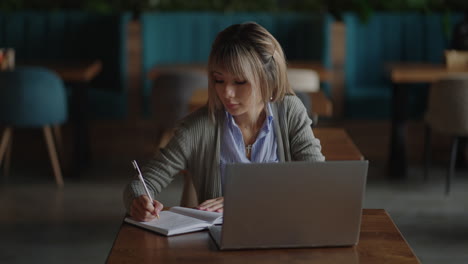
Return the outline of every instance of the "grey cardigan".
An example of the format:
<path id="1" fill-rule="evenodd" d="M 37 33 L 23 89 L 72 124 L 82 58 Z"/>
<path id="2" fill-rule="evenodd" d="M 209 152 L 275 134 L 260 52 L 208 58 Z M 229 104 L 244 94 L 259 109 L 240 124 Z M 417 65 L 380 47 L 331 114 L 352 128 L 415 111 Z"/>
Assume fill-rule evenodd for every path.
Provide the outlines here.
<path id="1" fill-rule="evenodd" d="M 207 107 L 203 107 L 181 121 L 173 137 L 165 148 L 159 152 L 141 169 L 147 186 L 153 197 L 166 187 L 181 170 L 186 170 L 190 171 L 199 202 L 222 196 L 219 166 L 220 158 L 220 142 L 222 127 L 224 123 L 224 111 L 219 111 L 216 115 L 215 122 L 210 118 Z M 295 95 L 287 95 L 283 100 L 271 104 L 274 126 L 278 148 L 277 147 L 279 162 L 292 161 L 324 161 L 325 157 L 321 153 L 320 141 L 315 138 L 311 130 L 311 121 L 302 102 Z M 133 199 L 145 193 L 143 186 L 139 180 L 134 179 L 126 187 L 124 193 L 124 201 L 125 206 L 128 212 Z"/>

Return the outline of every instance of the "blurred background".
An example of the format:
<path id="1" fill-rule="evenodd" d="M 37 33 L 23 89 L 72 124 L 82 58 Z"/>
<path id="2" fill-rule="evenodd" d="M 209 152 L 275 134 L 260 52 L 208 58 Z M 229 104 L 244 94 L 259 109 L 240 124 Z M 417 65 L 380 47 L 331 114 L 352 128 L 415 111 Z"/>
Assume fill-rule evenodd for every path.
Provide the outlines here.
<path id="1" fill-rule="evenodd" d="M 468 2 L 460 0 L 397 0 L 393 1 L 349 0 L 297 0 L 293 1 L 273 0 L 128 0 L 1 0 L 0 6 L 0 263 L 101 263 L 106 260 L 125 214 L 122 201 L 122 190 L 134 173 L 130 160 L 137 159 L 141 165 L 165 144 L 176 121 L 205 103 L 207 83 L 205 66 L 212 43 L 217 33 L 231 24 L 254 21 L 268 29 L 281 43 L 288 61 L 290 82 L 315 121 L 313 130 L 338 129 L 361 157 L 370 161 L 370 166 L 364 208 L 384 208 L 390 215 L 422 263 L 468 263 L 468 176 L 465 138 L 468 134 L 468 94 L 464 92 L 468 87 Z M 183 182 L 182 176 L 177 178 L 159 197 L 167 207 L 179 204 Z M 340 153 L 340 140 L 336 152 Z"/>

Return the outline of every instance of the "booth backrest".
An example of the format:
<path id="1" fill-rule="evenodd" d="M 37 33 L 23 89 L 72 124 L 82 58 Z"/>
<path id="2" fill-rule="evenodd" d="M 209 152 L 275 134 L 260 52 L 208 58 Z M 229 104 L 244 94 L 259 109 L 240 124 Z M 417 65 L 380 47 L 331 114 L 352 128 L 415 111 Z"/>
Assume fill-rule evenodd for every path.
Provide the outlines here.
<path id="1" fill-rule="evenodd" d="M 322 62 L 328 68 L 331 64 L 329 48 L 331 17 L 313 14 L 239 13 L 217 13 L 205 12 L 193 13 L 185 12 L 163 13 L 143 13 L 141 19 L 142 49 L 143 99 L 146 113 L 148 113 L 148 99 L 151 92 L 151 82 L 148 78 L 148 72 L 156 65 L 192 63 L 206 63 L 208 58 L 212 43 L 218 32 L 233 24 L 251 21 L 257 22 L 268 30 L 278 39 L 284 50 L 288 60 L 310 60 Z"/>
<path id="2" fill-rule="evenodd" d="M 392 62 L 421 62 L 444 63 L 444 50 L 448 48 L 451 30 L 450 25 L 446 31 L 443 23 L 453 24 L 461 18 L 460 14 L 454 14 L 446 19 L 440 14 L 400 13 L 374 13 L 369 20 L 362 22 L 356 14 L 344 14 L 344 20 L 346 31 L 346 50 L 345 67 L 346 101 L 351 102 L 357 97 L 365 97 L 369 100 L 376 99 L 382 105 L 390 104 L 390 97 L 391 83 L 386 66 Z M 417 96 L 413 93 L 427 93 L 423 88 L 412 92 L 414 98 L 419 97 L 424 101 L 426 96 Z M 354 108 L 344 110 L 352 115 Z M 374 109 L 369 109 L 369 113 L 375 113 Z"/>
<path id="3" fill-rule="evenodd" d="M 106 92 L 115 93 L 123 98 L 127 95 L 127 55 L 126 44 L 127 32 L 126 27 L 130 18 L 130 14 L 105 15 L 76 11 L 38 12 L 34 11 L 25 12 L 0 12 L 0 47 L 10 47 L 15 49 L 16 61 L 56 61 L 79 60 L 100 60 L 102 64 L 102 71 L 91 84 L 92 88 Z M 101 92 L 103 102 L 105 106 L 106 94 Z M 125 109 L 113 109 L 119 112 L 125 112 Z M 97 98 L 90 98 L 92 102 Z"/>

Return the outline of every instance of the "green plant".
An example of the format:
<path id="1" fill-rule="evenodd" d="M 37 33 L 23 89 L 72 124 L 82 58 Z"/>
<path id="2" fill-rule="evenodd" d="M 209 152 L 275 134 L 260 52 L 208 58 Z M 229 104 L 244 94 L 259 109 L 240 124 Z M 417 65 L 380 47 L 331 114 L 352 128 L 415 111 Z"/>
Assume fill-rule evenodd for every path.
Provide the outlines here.
<path id="1" fill-rule="evenodd" d="M 347 12 L 352 12 L 357 13 L 363 22 L 367 21 L 371 17 L 373 13 L 380 11 L 407 12 L 407 11 L 428 13 L 433 12 L 447 12 L 464 10 L 468 9 L 468 1 L 464 0 L 290 0 L 283 6 L 290 10 L 294 11 L 319 12 L 327 12 L 333 15 L 338 20 L 342 20 L 342 15 Z"/>
<path id="2" fill-rule="evenodd" d="M 105 13 L 115 12 L 125 10 L 126 2 L 128 1 L 122 0 L 87 0 L 83 1 L 73 0 L 0 0 L 0 11 L 4 11 L 8 12 L 12 11 L 29 10 L 40 10 L 44 11 L 63 10 L 85 10 L 94 12 Z"/>
<path id="3" fill-rule="evenodd" d="M 277 10 L 278 2 L 277 0 L 200 0 L 196 1 L 188 0 L 146 0 L 151 10 L 166 11 L 217 11 L 221 12 L 238 11 L 273 11 Z"/>
<path id="4" fill-rule="evenodd" d="M 450 12 L 453 10 L 459 11 L 468 9 L 468 0 L 86 0 L 82 1 L 78 0 L 0 0 L 0 11 L 12 11 L 28 9 L 41 10 L 76 9 L 82 9 L 97 12 L 104 13 L 124 11 L 132 11 L 138 13 L 144 11 L 205 11 L 228 12 L 244 11 L 251 12 L 263 11 L 268 12 L 282 11 L 303 12 L 329 12 L 339 20 L 344 12 L 356 12 L 364 22 L 376 11 L 406 11 L 429 12 Z"/>
<path id="5" fill-rule="evenodd" d="M 103 0 L 88 0 L 84 1 L 83 9 L 100 13 L 109 13 L 113 11 L 113 7 L 110 5 L 109 1 Z"/>
<path id="6" fill-rule="evenodd" d="M 62 0 L 1 0 L 0 3 L 0 10 L 3 11 L 14 11 L 26 9 L 50 10 L 52 10 L 60 8 Z"/>

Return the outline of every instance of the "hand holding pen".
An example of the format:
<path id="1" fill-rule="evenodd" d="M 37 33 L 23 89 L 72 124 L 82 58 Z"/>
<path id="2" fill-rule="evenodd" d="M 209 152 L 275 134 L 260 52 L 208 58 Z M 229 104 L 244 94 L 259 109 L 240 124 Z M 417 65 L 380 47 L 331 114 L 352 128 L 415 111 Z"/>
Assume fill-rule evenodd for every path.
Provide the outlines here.
<path id="1" fill-rule="evenodd" d="M 135 160 L 131 162 L 136 170 L 137 170 L 139 179 L 142 183 L 146 193 L 146 195 L 142 195 L 134 199 L 132 203 L 130 213 L 133 218 L 138 221 L 152 221 L 155 217 L 159 219 L 159 213 L 163 208 L 163 204 L 158 201 L 153 199 L 145 183 L 141 172 Z"/>

